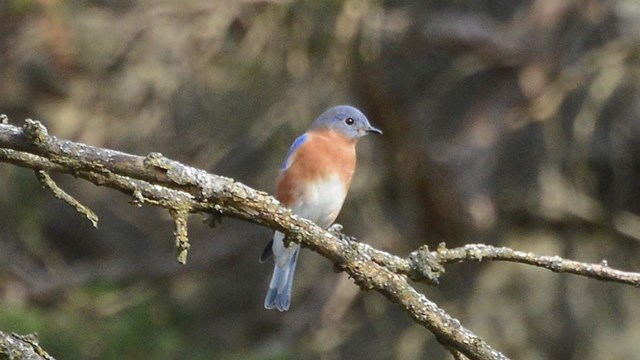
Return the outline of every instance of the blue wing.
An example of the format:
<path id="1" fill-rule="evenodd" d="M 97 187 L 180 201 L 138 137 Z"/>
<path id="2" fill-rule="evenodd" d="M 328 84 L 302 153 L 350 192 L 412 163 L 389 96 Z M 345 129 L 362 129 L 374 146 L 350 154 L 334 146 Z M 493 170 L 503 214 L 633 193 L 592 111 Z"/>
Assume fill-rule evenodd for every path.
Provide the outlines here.
<path id="1" fill-rule="evenodd" d="M 292 158 L 292 156 L 295 152 L 298 149 L 307 141 L 309 136 L 305 133 L 297 138 L 293 143 L 289 149 L 287 153 L 284 161 L 282 165 L 281 170 L 282 171 L 286 170 L 291 164 Z"/>

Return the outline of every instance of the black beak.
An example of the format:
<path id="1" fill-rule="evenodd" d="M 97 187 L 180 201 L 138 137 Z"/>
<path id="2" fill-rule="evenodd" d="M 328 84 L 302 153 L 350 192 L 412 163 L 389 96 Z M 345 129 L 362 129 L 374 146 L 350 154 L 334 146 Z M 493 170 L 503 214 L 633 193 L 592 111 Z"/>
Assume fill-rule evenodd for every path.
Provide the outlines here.
<path id="1" fill-rule="evenodd" d="M 366 130 L 367 133 L 373 133 L 381 135 L 384 133 L 379 129 L 370 125 Z"/>

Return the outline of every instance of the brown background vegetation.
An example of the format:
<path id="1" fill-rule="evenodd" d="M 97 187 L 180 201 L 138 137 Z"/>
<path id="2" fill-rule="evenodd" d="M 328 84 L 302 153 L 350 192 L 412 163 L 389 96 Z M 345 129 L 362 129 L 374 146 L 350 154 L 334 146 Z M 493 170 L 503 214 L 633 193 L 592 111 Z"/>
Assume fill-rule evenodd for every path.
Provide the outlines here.
<path id="1" fill-rule="evenodd" d="M 338 222 L 361 241 L 402 256 L 422 245 L 484 243 L 592 262 L 606 261 L 616 268 L 638 270 L 640 247 L 640 126 L 639 65 L 640 6 L 633 0 L 610 1 L 548 0 L 514 1 L 227 1 L 11 0 L 0 3 L 0 111 L 17 123 L 28 117 L 41 120 L 55 136 L 143 155 L 152 151 L 270 192 L 287 147 L 327 107 L 345 102 L 358 106 L 386 135 L 361 141 L 355 181 Z M 301 256 L 291 311 L 283 314 L 261 308 L 272 266 L 256 262 L 271 233 L 267 230 L 229 219 L 213 230 L 193 218 L 190 225 L 192 248 L 187 266 L 174 262 L 171 218 L 159 209 L 131 207 L 128 197 L 62 175 L 58 183 L 101 216 L 98 229 L 42 189 L 31 172 L 0 163 L 0 331 L 40 332 L 43 346 L 58 359 L 363 358 L 448 358 L 436 340 L 378 294 L 361 292 L 342 274 L 335 274 L 327 261 L 307 251 Z M 439 286 L 418 288 L 496 348 L 515 359 L 635 359 L 640 351 L 640 294 L 637 289 L 506 263 L 450 266 Z"/>

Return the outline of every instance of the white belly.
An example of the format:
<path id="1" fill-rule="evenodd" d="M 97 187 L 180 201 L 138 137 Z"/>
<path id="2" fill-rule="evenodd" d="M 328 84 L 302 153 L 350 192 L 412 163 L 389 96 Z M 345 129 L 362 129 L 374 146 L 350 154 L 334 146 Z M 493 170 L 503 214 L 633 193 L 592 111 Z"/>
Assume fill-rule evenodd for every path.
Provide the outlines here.
<path id="1" fill-rule="evenodd" d="M 346 196 L 345 186 L 336 173 L 328 177 L 324 180 L 309 184 L 305 186 L 299 199 L 292 207 L 293 213 L 303 217 L 312 221 L 324 228 L 329 227 L 333 222 L 339 213 Z"/>

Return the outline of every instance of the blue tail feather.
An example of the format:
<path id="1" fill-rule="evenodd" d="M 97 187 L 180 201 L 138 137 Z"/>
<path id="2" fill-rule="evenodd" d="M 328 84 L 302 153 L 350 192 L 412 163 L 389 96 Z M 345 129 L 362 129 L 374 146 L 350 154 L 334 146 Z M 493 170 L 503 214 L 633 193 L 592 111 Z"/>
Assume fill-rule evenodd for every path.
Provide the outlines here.
<path id="1" fill-rule="evenodd" d="M 300 248 L 296 248 L 289 261 L 289 262 L 281 266 L 276 262 L 264 305 L 265 309 L 271 309 L 276 308 L 280 311 L 284 311 L 288 310 L 290 305 L 293 279 Z"/>

